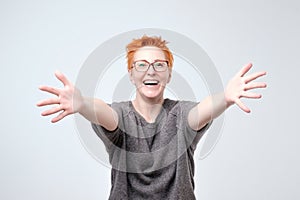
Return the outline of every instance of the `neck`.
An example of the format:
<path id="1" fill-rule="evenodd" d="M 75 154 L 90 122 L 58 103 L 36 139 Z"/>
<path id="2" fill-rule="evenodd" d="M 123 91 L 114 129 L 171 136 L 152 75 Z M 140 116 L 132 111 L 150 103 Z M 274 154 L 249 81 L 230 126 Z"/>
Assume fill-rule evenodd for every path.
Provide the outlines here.
<path id="1" fill-rule="evenodd" d="M 156 118 L 160 112 L 164 101 L 163 97 L 150 99 L 149 98 L 145 98 L 138 96 L 136 96 L 136 99 L 132 101 L 134 107 L 139 114 L 142 115 L 147 122 L 154 122 Z"/>

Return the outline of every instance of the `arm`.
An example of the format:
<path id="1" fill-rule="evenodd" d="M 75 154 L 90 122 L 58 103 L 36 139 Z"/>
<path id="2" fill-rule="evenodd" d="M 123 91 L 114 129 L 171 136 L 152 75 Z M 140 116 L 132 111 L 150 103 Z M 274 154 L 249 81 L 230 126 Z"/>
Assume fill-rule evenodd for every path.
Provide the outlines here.
<path id="1" fill-rule="evenodd" d="M 259 88 L 265 88 L 267 83 L 261 82 L 251 82 L 262 76 L 266 75 L 266 72 L 259 72 L 249 75 L 245 76 L 247 72 L 251 69 L 252 65 L 253 64 L 249 63 L 242 68 L 228 83 L 224 92 L 207 97 L 190 111 L 188 118 L 188 122 L 191 128 L 195 130 L 199 130 L 212 120 L 220 115 L 229 107 L 234 104 L 236 104 L 245 112 L 249 113 L 250 109 L 239 99 L 243 97 L 246 98 L 251 98 L 256 99 L 261 98 L 261 95 L 256 93 L 251 92 L 248 90 Z"/>
<path id="2" fill-rule="evenodd" d="M 54 107 L 46 111 L 42 112 L 42 116 L 46 116 L 54 114 L 59 113 L 57 116 L 52 119 L 53 123 L 57 122 L 67 116 L 75 113 L 79 113 L 88 120 L 94 123 L 102 125 L 106 129 L 111 131 L 116 129 L 118 125 L 118 118 L 117 114 L 113 109 L 100 99 L 95 99 L 82 96 L 80 91 L 60 72 L 56 72 L 55 75 L 65 86 L 62 88 L 56 88 L 48 86 L 40 86 L 39 89 L 46 92 L 56 95 L 56 97 L 43 100 L 36 104 L 40 107 L 50 105 L 55 105 Z"/>

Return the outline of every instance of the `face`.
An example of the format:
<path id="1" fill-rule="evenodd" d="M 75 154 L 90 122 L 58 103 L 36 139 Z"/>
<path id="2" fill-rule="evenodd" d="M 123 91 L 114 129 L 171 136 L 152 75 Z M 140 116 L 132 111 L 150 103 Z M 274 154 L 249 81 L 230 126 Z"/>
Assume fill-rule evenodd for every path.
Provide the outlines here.
<path id="1" fill-rule="evenodd" d="M 166 71 L 155 71 L 153 65 L 151 65 L 146 72 L 137 71 L 136 68 L 132 68 L 129 72 L 130 79 L 132 83 L 136 86 L 136 98 L 141 98 L 156 99 L 163 98 L 163 95 L 165 87 L 170 80 L 171 76 L 171 70 L 168 66 Z M 158 60 L 163 61 L 161 60 L 166 60 L 164 53 L 161 49 L 156 47 L 147 46 L 141 48 L 134 53 L 133 62 L 141 60 L 145 60 L 149 63 L 153 63 Z"/>

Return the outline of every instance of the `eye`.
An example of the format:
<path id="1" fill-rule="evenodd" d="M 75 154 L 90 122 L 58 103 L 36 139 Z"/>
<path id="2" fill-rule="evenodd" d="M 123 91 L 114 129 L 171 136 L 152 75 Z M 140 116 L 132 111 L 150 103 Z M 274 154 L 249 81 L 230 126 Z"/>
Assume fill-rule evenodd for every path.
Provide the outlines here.
<path id="1" fill-rule="evenodd" d="M 138 66 L 139 67 L 143 67 L 147 65 L 144 63 L 138 63 L 137 67 Z"/>
<path id="2" fill-rule="evenodd" d="M 160 68 L 162 68 L 166 66 L 166 63 L 164 62 L 158 62 L 154 63 L 155 67 Z"/>
<path id="3" fill-rule="evenodd" d="M 149 65 L 145 62 L 143 61 L 139 61 L 135 63 L 135 66 L 139 68 L 144 68 L 148 66 Z"/>

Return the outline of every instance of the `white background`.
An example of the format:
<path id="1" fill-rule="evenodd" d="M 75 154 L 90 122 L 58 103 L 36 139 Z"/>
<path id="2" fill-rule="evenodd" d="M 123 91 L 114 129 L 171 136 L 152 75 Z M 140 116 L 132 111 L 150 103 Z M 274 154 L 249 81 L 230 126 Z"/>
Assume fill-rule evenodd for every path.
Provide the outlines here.
<path id="1" fill-rule="evenodd" d="M 58 69 L 65 73 L 71 81 L 75 81 L 81 66 L 90 53 L 103 42 L 120 33 L 140 28 L 162 28 L 172 30 L 185 35 L 199 44 L 208 54 L 215 64 L 225 84 L 244 64 L 250 61 L 254 63 L 254 71 L 265 70 L 269 73 L 263 80 L 268 82 L 268 89 L 259 91 L 264 95 L 260 101 L 250 100 L 245 101 L 252 109 L 252 114 L 245 114 L 236 107 L 230 108 L 226 113 L 222 137 L 213 152 L 202 161 L 196 156 L 195 192 L 198 199 L 207 200 L 270 199 L 274 200 L 285 199 L 300 199 L 299 187 L 300 183 L 299 131 L 297 127 L 299 107 L 299 89 L 300 3 L 296 0 L 254 0 L 250 1 L 232 0 L 221 0 L 149 1 L 135 0 L 119 1 L 115 0 L 107 1 L 32 1 L 1 0 L 0 5 L 0 65 L 1 83 L 0 188 L 0 199 L 11 200 L 23 199 L 27 200 L 58 200 L 62 199 L 83 200 L 107 199 L 110 187 L 110 169 L 97 162 L 83 147 L 76 131 L 73 117 L 69 117 L 56 124 L 51 124 L 50 117 L 40 117 L 42 109 L 35 106 L 36 102 L 50 95 L 38 91 L 38 86 L 42 84 L 61 86 L 52 73 Z"/>

